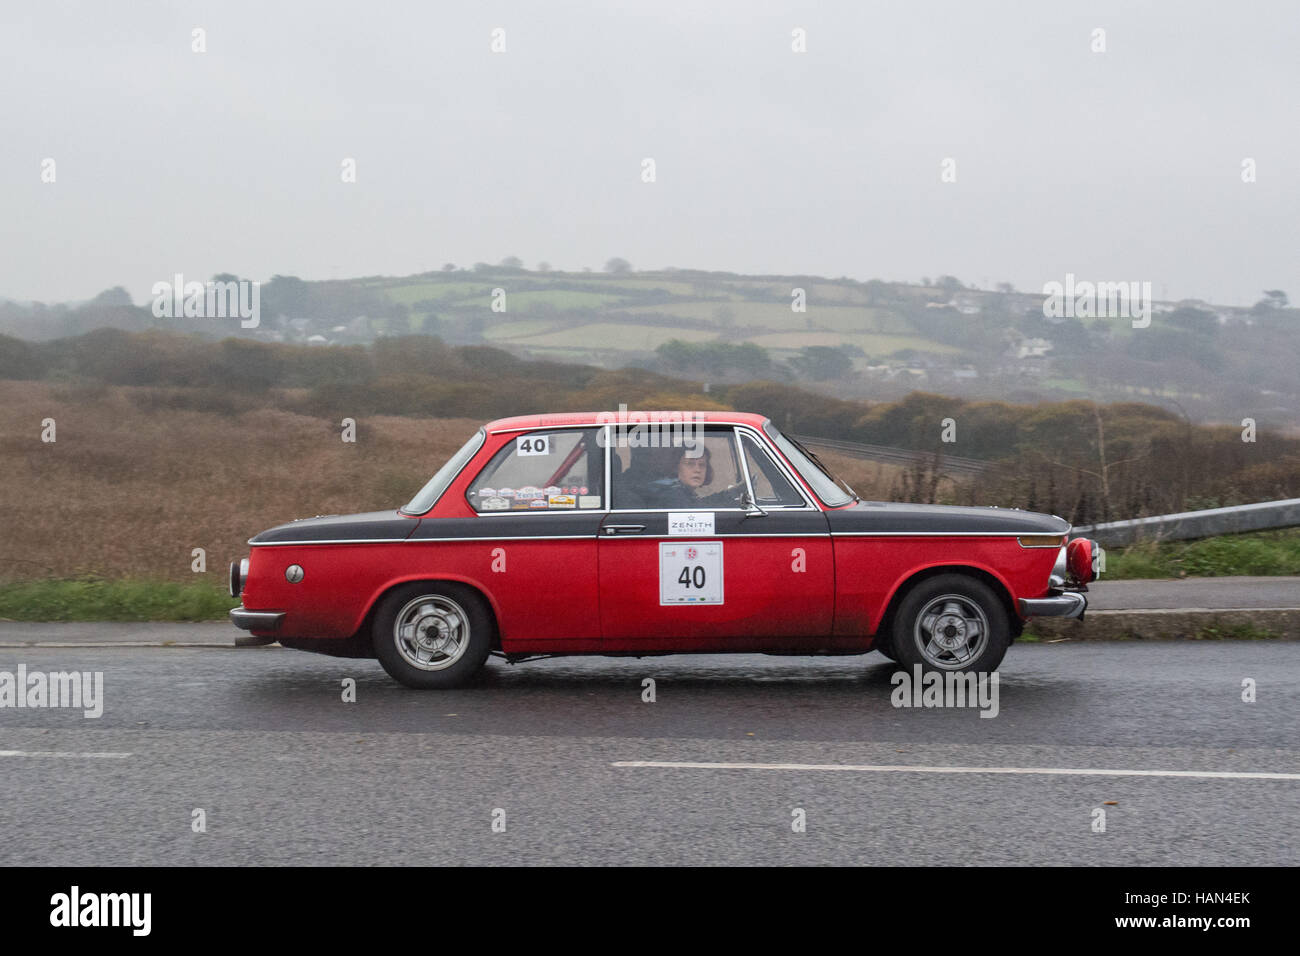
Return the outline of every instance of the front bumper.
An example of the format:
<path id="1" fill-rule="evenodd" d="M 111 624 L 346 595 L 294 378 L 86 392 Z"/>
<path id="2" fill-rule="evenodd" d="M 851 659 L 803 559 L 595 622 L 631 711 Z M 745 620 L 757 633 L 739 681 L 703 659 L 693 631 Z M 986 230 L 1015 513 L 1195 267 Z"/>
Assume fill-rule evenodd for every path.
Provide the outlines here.
<path id="1" fill-rule="evenodd" d="M 1079 591 L 1066 591 L 1057 594 L 1035 599 L 1022 598 L 1018 601 L 1021 617 L 1045 617 L 1049 616 L 1081 619 L 1087 607 L 1087 598 Z"/>
<path id="2" fill-rule="evenodd" d="M 258 611 L 246 610 L 242 605 L 229 611 L 230 621 L 240 629 L 252 631 L 273 631 L 278 630 L 286 612 Z"/>

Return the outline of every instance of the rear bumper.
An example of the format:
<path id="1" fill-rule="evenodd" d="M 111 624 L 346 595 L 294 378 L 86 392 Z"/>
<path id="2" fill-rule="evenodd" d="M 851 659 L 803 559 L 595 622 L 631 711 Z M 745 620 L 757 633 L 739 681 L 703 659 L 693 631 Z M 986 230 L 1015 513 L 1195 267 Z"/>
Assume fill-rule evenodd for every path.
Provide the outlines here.
<path id="1" fill-rule="evenodd" d="M 278 631 L 286 612 L 260 611 L 250 611 L 241 606 L 230 610 L 229 616 L 232 623 L 240 629 L 252 631 Z"/>
<path id="2" fill-rule="evenodd" d="M 1082 618 L 1087 607 L 1087 599 L 1082 593 L 1075 591 L 1068 591 L 1058 594 L 1036 599 L 1019 599 L 1020 613 L 1022 617 L 1048 617 Z"/>

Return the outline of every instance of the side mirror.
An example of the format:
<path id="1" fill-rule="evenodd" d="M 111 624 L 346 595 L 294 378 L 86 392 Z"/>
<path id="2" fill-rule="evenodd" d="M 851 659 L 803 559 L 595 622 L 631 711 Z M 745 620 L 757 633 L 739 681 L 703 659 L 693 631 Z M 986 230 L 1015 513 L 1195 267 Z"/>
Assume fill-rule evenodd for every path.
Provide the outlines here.
<path id="1" fill-rule="evenodd" d="M 746 517 L 766 516 L 767 512 L 756 504 L 756 503 L 747 491 L 742 494 L 740 501 Z"/>

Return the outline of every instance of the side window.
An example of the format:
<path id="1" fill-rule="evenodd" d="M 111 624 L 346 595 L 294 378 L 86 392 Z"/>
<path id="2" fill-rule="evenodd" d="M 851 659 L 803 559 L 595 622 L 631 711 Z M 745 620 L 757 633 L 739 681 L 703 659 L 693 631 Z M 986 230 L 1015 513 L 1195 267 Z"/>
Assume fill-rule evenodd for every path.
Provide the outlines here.
<path id="1" fill-rule="evenodd" d="M 512 511 L 544 512 L 603 509 L 604 450 L 597 442 L 597 428 L 522 432 L 500 449 L 472 482 L 465 497 L 478 513 Z"/>
<path id="2" fill-rule="evenodd" d="M 756 504 L 763 507 L 805 507 L 805 500 L 782 472 L 770 455 L 749 434 L 741 432 L 741 439 L 751 478 Z"/>
<path id="3" fill-rule="evenodd" d="M 680 510 L 740 508 L 739 500 L 744 491 L 744 479 L 740 467 L 733 429 L 716 427 L 683 439 L 682 435 L 653 437 L 654 445 L 642 441 L 643 436 L 632 433 L 626 445 L 614 440 L 611 449 L 612 508 L 617 509 Z"/>

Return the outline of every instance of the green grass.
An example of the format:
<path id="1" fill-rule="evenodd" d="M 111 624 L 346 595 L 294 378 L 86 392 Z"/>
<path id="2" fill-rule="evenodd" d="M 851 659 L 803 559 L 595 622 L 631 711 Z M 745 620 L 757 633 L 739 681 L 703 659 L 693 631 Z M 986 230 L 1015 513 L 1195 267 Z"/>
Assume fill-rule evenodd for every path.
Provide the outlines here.
<path id="1" fill-rule="evenodd" d="M 142 579 L 107 579 L 95 577 L 17 582 L 0 582 L 0 618 L 16 621 L 186 621 L 225 620 L 231 608 L 238 605 L 238 600 L 230 598 L 223 583 L 218 584 L 210 573 L 205 580 L 185 583 Z"/>
<path id="2" fill-rule="evenodd" d="M 525 336 L 537 335 L 546 332 L 558 324 L 555 320 L 542 320 L 538 319 L 507 322 L 486 327 L 482 332 L 484 339 L 491 341 L 503 341 Z"/>
<path id="3" fill-rule="evenodd" d="M 806 332 L 772 333 L 752 337 L 749 341 L 768 349 L 795 351 L 807 346 L 825 346 L 834 347 L 844 344 L 855 344 L 871 357 L 885 357 L 896 351 L 907 348 L 920 352 L 949 354 L 961 352 L 958 348 L 915 336 L 858 333 Z"/>
<path id="4" fill-rule="evenodd" d="M 564 289 L 527 291 L 511 293 L 508 286 L 503 286 L 507 293 L 507 307 L 509 311 L 528 311 L 540 304 L 548 305 L 558 310 L 586 308 L 602 308 L 625 297 L 616 290 L 610 291 L 583 291 Z"/>
<path id="5" fill-rule="evenodd" d="M 649 305 L 627 306 L 614 311 L 632 316 L 655 315 L 671 315 L 690 320 L 719 324 L 717 313 L 721 307 L 732 313 L 731 325 L 736 327 L 769 329 L 775 332 L 802 332 L 811 326 L 841 332 L 857 332 L 899 334 L 910 334 L 914 331 L 906 320 L 886 310 L 861 306 L 833 304 L 810 298 L 805 313 L 794 313 L 789 302 L 774 303 L 743 301 L 724 303 L 709 301 L 682 302 L 675 301 Z"/>
<path id="6" fill-rule="evenodd" d="M 810 303 L 807 315 L 816 326 L 836 332 L 866 332 L 890 335 L 916 335 L 915 330 L 906 319 L 885 309 L 862 307 L 832 307 L 820 306 Z"/>
<path id="7" fill-rule="evenodd" d="M 810 300 L 814 300 L 822 302 L 833 302 L 849 304 L 859 304 L 867 302 L 867 293 L 863 290 L 849 286 L 830 283 L 816 283 L 809 291 Z"/>
<path id="8" fill-rule="evenodd" d="M 1079 394 L 1092 392 L 1090 386 L 1080 379 L 1046 377 L 1041 380 L 1044 387 Z"/>
<path id="9" fill-rule="evenodd" d="M 475 282 L 449 281 L 447 282 L 423 282 L 385 288 L 384 293 L 390 301 L 406 305 L 411 305 L 422 300 L 437 300 L 449 304 L 475 297 L 482 299 L 485 306 L 490 305 L 491 290 L 494 286 L 490 283 L 481 281 Z"/>
<path id="10" fill-rule="evenodd" d="M 1248 621 L 1239 621 L 1224 627 L 1206 625 L 1183 637 L 1186 640 L 1273 640 L 1282 639 L 1283 635 Z M 1059 636 L 1047 636 L 1034 632 L 1032 621 L 1018 639 L 1016 643 L 1040 643 L 1065 640 L 1070 640 Z M 1145 636 L 1126 631 L 1114 633 L 1098 639 L 1112 641 L 1144 640 Z"/>
<path id="11" fill-rule="evenodd" d="M 735 326 L 785 329 L 791 327 L 793 319 L 797 321 L 800 328 L 804 323 L 804 316 L 792 313 L 788 304 L 735 301 L 722 302 L 714 301 L 697 301 L 691 302 L 671 301 L 656 304 L 628 306 L 615 310 L 616 314 L 634 317 L 661 315 L 669 315 L 693 321 L 718 324 L 717 314 L 721 308 L 728 310 L 732 316 L 731 324 Z"/>
<path id="12" fill-rule="evenodd" d="M 1107 570 L 1103 580 L 1242 575 L 1261 576 L 1300 575 L 1300 528 L 1222 536 L 1188 542 L 1142 543 L 1125 549 L 1107 550 Z"/>
<path id="13" fill-rule="evenodd" d="M 661 344 L 675 338 L 693 342 L 711 340 L 717 337 L 718 332 L 650 325 L 610 323 L 594 323 L 532 336 L 518 336 L 510 339 L 511 343 L 522 347 L 533 348 L 555 347 L 560 348 L 591 348 L 594 342 L 617 342 L 620 348 L 652 351 Z"/>
<path id="14" fill-rule="evenodd" d="M 649 290 L 660 290 L 673 295 L 686 296 L 693 296 L 697 294 L 691 283 L 682 280 L 662 279 L 650 277 L 633 277 L 625 276 L 598 278 L 582 273 L 570 273 L 562 276 L 561 280 L 566 284 L 582 284 L 597 292 L 626 293 Z M 727 290 L 721 288 L 718 294 L 727 294 Z"/>

